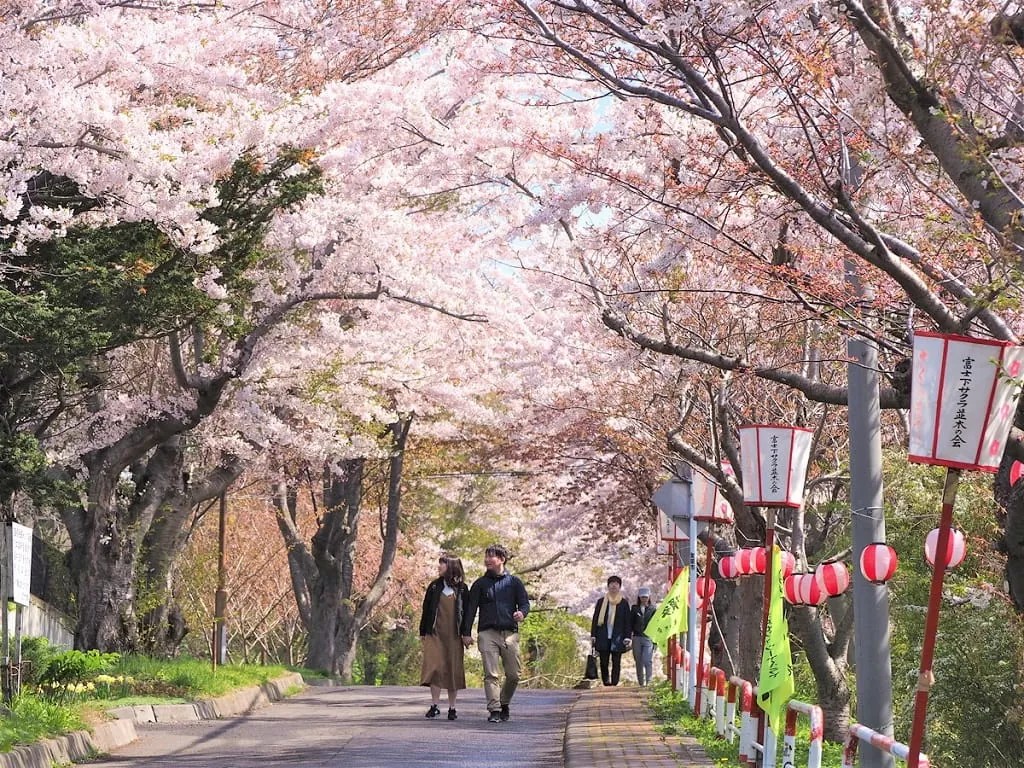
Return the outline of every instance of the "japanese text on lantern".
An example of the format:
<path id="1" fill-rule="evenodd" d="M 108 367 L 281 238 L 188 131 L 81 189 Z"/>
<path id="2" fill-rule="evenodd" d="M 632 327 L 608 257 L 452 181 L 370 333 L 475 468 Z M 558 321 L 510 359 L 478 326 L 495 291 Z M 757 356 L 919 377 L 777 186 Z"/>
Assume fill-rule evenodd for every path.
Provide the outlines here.
<path id="1" fill-rule="evenodd" d="M 953 434 L 950 442 L 953 447 L 959 448 L 965 444 L 963 433 L 967 428 L 967 417 L 966 410 L 973 382 L 973 369 L 974 357 L 964 357 L 961 362 L 961 368 L 959 381 L 960 385 L 957 390 L 956 410 L 952 422 Z"/>
<path id="2" fill-rule="evenodd" d="M 769 467 L 769 473 L 770 489 L 771 493 L 776 493 L 780 492 L 781 488 L 779 480 L 779 437 L 775 435 L 770 436 Z"/>

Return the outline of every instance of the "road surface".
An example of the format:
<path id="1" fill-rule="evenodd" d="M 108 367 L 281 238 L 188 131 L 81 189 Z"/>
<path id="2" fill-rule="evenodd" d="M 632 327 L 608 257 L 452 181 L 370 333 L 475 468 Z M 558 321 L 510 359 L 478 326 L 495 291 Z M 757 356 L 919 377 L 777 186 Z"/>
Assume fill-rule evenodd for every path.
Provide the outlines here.
<path id="1" fill-rule="evenodd" d="M 518 690 L 511 706 L 512 719 L 505 723 L 489 724 L 482 689 L 461 691 L 456 722 L 446 720 L 447 700 L 442 696 L 442 717 L 431 721 L 423 717 L 429 704 L 429 691 L 423 687 L 361 687 L 309 688 L 302 693 L 243 717 L 180 724 L 138 725 L 139 740 L 90 765 L 116 768 L 272 768 L 276 766 L 303 766 L 314 768 L 561 768 L 568 713 L 580 692 L 568 690 Z"/>

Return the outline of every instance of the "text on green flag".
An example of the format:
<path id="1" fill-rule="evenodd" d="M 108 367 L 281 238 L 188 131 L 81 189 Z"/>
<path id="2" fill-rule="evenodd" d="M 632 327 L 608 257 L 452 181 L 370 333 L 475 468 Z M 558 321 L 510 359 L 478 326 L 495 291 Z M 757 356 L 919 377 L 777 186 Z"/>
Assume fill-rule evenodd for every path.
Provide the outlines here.
<path id="1" fill-rule="evenodd" d="M 769 608 L 758 688 L 758 703 L 768 716 L 771 728 L 777 735 L 782 732 L 783 725 L 782 714 L 787 703 L 795 691 L 788 623 L 783 612 L 783 582 L 780 550 L 776 545 L 772 553 L 771 584 Z"/>
<path id="2" fill-rule="evenodd" d="M 644 633 L 658 646 L 666 645 L 669 637 L 683 631 L 686 627 L 686 615 L 688 607 L 689 579 L 689 567 L 682 569 L 672 585 L 666 597 L 658 607 Z"/>

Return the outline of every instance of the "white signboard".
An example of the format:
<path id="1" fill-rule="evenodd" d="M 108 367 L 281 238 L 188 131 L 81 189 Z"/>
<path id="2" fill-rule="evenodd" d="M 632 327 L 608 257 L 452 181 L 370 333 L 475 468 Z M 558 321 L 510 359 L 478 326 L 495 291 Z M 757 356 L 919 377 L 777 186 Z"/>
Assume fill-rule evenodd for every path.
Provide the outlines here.
<path id="1" fill-rule="evenodd" d="M 914 340 L 910 422 L 909 459 L 915 462 L 994 472 L 998 470 L 1016 407 L 1024 364 L 1024 348 L 993 340 L 918 332 Z"/>
<path id="2" fill-rule="evenodd" d="M 22 606 L 28 606 L 30 602 L 30 591 L 32 544 L 32 529 L 15 523 L 10 523 L 5 526 L 4 535 L 4 563 L 3 576 L 6 598 Z"/>
<path id="3" fill-rule="evenodd" d="M 786 507 L 798 508 L 802 504 L 807 467 L 813 434 L 811 429 L 777 425 L 758 425 L 740 428 L 741 456 L 744 498 L 746 504 L 755 506 Z"/>
<path id="4" fill-rule="evenodd" d="M 659 508 L 658 514 L 660 538 L 665 541 L 679 541 L 688 540 L 688 535 L 680 524 L 681 519 L 671 517 Z"/>

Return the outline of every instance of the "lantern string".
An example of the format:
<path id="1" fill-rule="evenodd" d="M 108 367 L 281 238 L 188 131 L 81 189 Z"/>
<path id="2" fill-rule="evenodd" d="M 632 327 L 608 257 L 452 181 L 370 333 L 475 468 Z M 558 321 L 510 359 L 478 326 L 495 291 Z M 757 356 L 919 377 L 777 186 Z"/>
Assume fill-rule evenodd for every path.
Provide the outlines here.
<path id="1" fill-rule="evenodd" d="M 856 516 L 875 518 L 877 514 L 883 511 L 884 507 L 880 506 L 868 506 L 857 509 L 851 509 L 851 515 Z"/>

